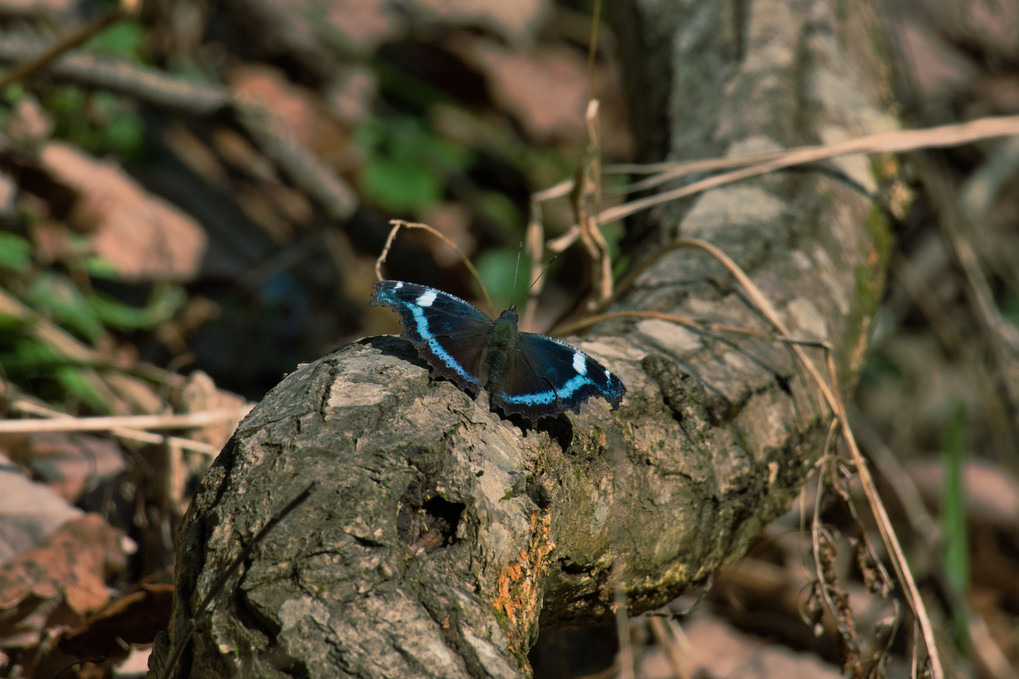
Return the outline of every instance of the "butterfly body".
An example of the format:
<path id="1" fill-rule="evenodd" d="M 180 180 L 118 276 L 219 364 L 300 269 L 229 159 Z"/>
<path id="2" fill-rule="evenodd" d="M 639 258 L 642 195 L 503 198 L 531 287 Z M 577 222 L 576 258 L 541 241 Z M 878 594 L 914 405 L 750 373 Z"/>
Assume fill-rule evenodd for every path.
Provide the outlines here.
<path id="1" fill-rule="evenodd" d="M 618 407 L 626 388 L 616 376 L 590 356 L 566 343 L 543 335 L 518 332 L 516 310 L 511 306 L 494 321 L 468 302 L 438 290 L 417 284 L 389 280 L 376 283 L 371 304 L 391 307 L 400 315 L 405 337 L 412 342 L 435 376 L 449 380 L 475 398 L 483 386 L 489 394 L 491 406 L 508 415 L 517 415 L 533 423 L 543 417 L 555 416 L 567 410 L 578 411 L 581 404 L 593 396 L 605 398 L 613 408 Z"/>

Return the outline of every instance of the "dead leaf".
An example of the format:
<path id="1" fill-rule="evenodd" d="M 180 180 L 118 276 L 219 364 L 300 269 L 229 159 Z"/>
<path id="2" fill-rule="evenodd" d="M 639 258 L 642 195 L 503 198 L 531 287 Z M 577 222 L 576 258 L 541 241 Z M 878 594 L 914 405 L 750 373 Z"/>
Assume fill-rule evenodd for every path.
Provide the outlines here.
<path id="1" fill-rule="evenodd" d="M 515 0 L 511 2 L 491 2 L 487 0 L 416 0 L 405 4 L 406 10 L 415 16 L 425 18 L 444 25 L 478 25 L 516 44 L 524 44 L 533 41 L 536 31 L 546 19 L 551 6 L 546 0 Z"/>
<path id="2" fill-rule="evenodd" d="M 21 464 L 31 470 L 34 476 L 50 487 L 67 502 L 76 503 L 86 490 L 96 487 L 120 474 L 126 467 L 119 445 L 109 438 L 74 433 L 56 432 L 47 432 L 29 435 L 25 446 L 19 453 Z"/>
<path id="3" fill-rule="evenodd" d="M 211 377 L 202 371 L 196 371 L 189 375 L 180 396 L 180 412 L 195 413 L 207 410 L 236 409 L 239 413 L 246 407 L 251 407 L 244 398 L 217 387 Z M 226 420 L 207 424 L 189 435 L 192 440 L 204 442 L 216 449 L 222 449 L 236 428 L 239 421 Z"/>
<path id="4" fill-rule="evenodd" d="M 136 591 L 118 597 L 97 613 L 87 618 L 82 625 L 66 633 L 58 643 L 59 649 L 65 653 L 82 658 L 99 655 L 117 659 L 127 656 L 125 649 L 127 644 L 152 644 L 158 632 L 168 627 L 174 588 L 171 584 L 141 584 Z"/>
<path id="5" fill-rule="evenodd" d="M 963 486 L 967 516 L 970 521 L 1002 530 L 1014 535 L 1019 527 L 1019 482 L 1005 469 L 985 461 L 967 461 L 963 468 Z M 921 494 L 930 506 L 936 506 L 943 493 L 945 469 L 942 461 L 935 458 L 907 462 L 907 468 Z"/>
<path id="6" fill-rule="evenodd" d="M 484 74 L 492 97 L 498 105 L 515 117 L 531 138 L 540 143 L 564 140 L 580 144 L 586 137 L 584 119 L 589 93 L 586 65 L 581 55 L 567 47 L 542 47 L 526 52 L 514 52 L 489 40 L 463 39 L 454 42 L 454 51 Z"/>
<path id="7" fill-rule="evenodd" d="M 121 533 L 112 527 L 99 515 L 89 514 L 68 522 L 41 544 L 20 554 L 0 567 L 0 646 L 9 647 L 33 645 L 39 641 L 46 630 L 79 623 L 82 617 L 105 606 L 111 597 L 105 583 L 109 574 L 124 569 L 126 558 L 121 546 Z"/>
<path id="8" fill-rule="evenodd" d="M 5 455 L 0 455 L 0 563 L 4 563 L 35 546 L 49 537 L 67 522 L 83 515 L 82 511 L 72 506 L 46 485 L 34 482 L 17 469 Z M 19 437 L 21 441 L 3 440 L 5 447 L 22 450 L 27 442 L 27 437 Z"/>
<path id="9" fill-rule="evenodd" d="M 334 31 L 345 38 L 354 49 L 367 53 L 374 52 L 382 43 L 395 38 L 404 32 L 405 24 L 401 17 L 401 8 L 386 0 L 336 0 L 325 4 L 325 19 L 316 32 L 320 34 Z M 321 29 L 327 27 L 326 32 Z"/>
<path id="10" fill-rule="evenodd" d="M 148 193 L 116 165 L 100 161 L 71 146 L 60 143 L 50 143 L 45 146 L 40 155 L 40 161 L 54 178 L 76 190 L 80 197 L 75 209 L 76 220 L 90 231 L 89 241 L 94 252 L 112 265 L 127 280 L 165 279 L 176 281 L 191 281 L 197 276 L 207 245 L 206 235 L 197 222 L 164 200 Z"/>
<path id="11" fill-rule="evenodd" d="M 328 162 L 331 158 L 344 155 L 350 143 L 350 135 L 346 127 L 336 120 L 314 92 L 288 81 L 282 71 L 266 66 L 248 64 L 233 70 L 229 78 L 237 96 L 257 103 L 259 107 L 272 113 L 297 141 L 312 151 L 321 159 Z"/>

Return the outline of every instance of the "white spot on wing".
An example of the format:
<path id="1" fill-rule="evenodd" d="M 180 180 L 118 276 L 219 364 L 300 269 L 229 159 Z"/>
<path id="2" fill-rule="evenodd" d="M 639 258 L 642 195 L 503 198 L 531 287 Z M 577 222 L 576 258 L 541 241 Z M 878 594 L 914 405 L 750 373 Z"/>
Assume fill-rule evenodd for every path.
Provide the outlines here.
<path id="1" fill-rule="evenodd" d="M 421 307 L 429 307 L 433 304 L 437 297 L 437 294 L 435 290 L 429 289 L 417 298 L 416 304 Z"/>
<path id="2" fill-rule="evenodd" d="M 572 365 L 576 372 L 581 375 L 585 375 L 587 371 L 586 358 L 584 354 L 578 351 L 574 353 Z"/>

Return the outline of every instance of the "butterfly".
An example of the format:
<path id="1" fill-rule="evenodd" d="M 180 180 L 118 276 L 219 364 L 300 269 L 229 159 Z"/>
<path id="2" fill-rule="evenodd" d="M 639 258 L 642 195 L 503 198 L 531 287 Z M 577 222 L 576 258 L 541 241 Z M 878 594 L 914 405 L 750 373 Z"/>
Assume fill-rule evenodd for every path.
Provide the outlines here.
<path id="1" fill-rule="evenodd" d="M 594 359 L 577 348 L 552 337 L 517 331 L 518 317 L 514 306 L 509 307 L 494 321 L 470 303 L 440 290 L 408 282 L 385 280 L 376 283 L 371 304 L 391 308 L 399 314 L 405 338 L 411 341 L 420 355 L 429 365 L 433 376 L 447 379 L 474 399 L 483 387 L 488 392 L 491 406 L 507 416 L 519 416 L 533 425 L 541 418 L 557 416 L 568 409 L 578 413 L 580 405 L 593 396 L 604 398 L 613 409 L 617 408 L 627 390 L 620 379 Z"/>

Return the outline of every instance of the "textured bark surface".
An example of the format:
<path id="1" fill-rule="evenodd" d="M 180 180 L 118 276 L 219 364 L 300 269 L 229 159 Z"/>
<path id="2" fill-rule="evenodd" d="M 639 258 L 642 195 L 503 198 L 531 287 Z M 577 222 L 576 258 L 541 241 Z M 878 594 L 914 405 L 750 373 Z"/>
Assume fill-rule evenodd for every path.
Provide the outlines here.
<path id="1" fill-rule="evenodd" d="M 523 432 L 445 382 L 432 382 L 406 342 L 372 337 L 301 368 L 278 385 L 241 425 L 200 488 L 179 538 L 176 606 L 170 635 L 176 641 L 214 580 L 279 508 L 314 479 L 320 483 L 312 495 L 263 539 L 214 601 L 212 614 L 201 620 L 179 667 L 182 676 L 526 677 L 526 653 L 539 625 L 581 624 L 609 616 L 616 585 L 622 586 L 633 614 L 661 605 L 743 553 L 762 525 L 786 509 L 822 450 L 830 418 L 786 347 L 761 341 L 698 334 L 663 320 L 604 322 L 576 344 L 616 371 L 629 388 L 622 407 L 613 413 L 599 400 L 553 429 Z M 634 122 L 646 160 L 706 157 L 833 141 L 892 127 L 878 102 L 882 82 L 866 5 L 804 0 L 615 3 L 612 20 L 623 45 Z M 628 247 L 636 262 L 680 237 L 701 237 L 726 249 L 767 293 L 795 334 L 831 341 L 846 390 L 863 358 L 871 317 L 881 292 L 889 236 L 871 200 L 830 173 L 802 171 L 771 175 L 659 208 L 633 229 Z M 766 328 L 727 273 L 704 254 L 677 250 L 658 261 L 624 295 L 614 310 L 681 312 L 739 325 Z M 876 191 L 875 163 L 857 156 L 832 165 L 864 188 Z"/>

